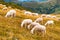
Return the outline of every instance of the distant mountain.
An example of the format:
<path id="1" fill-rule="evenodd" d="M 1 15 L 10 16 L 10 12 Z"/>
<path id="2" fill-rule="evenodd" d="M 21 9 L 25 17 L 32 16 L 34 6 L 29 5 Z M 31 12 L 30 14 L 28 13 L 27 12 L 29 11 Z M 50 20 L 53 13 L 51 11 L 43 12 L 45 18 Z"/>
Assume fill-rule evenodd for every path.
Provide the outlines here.
<path id="1" fill-rule="evenodd" d="M 3 0 L 6 2 L 18 2 L 18 0 Z"/>
<path id="2" fill-rule="evenodd" d="M 48 0 L 17 0 L 20 1 L 26 1 L 27 2 L 34 1 L 39 2 L 46 1 Z"/>
<path id="3" fill-rule="evenodd" d="M 35 2 L 33 1 L 37 2 L 40 2 L 47 1 L 49 0 L 3 0 L 6 2 L 33 2 L 31 1 Z"/>
<path id="4" fill-rule="evenodd" d="M 60 0 L 3 0 L 6 2 L 13 2 L 19 4 L 19 5 L 24 7 L 28 10 L 30 10 L 34 12 L 41 13 L 45 13 L 49 14 L 55 12 L 59 10 L 60 12 L 59 8 L 60 10 Z"/>

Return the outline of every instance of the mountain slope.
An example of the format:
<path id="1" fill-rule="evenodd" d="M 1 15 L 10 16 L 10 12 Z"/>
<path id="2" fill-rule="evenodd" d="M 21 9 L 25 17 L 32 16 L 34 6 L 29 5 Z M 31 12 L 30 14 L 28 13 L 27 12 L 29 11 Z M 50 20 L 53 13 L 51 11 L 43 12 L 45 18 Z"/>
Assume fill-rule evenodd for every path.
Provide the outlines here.
<path id="1" fill-rule="evenodd" d="M 4 12 L 1 8 L 0 11 L 0 40 L 60 40 L 60 26 L 59 28 L 60 24 L 60 21 L 56 21 L 56 19 L 51 19 L 55 21 L 55 25 L 54 23 L 53 28 L 50 26 L 45 27 L 47 28 L 46 31 L 47 31 L 45 36 L 43 38 L 41 33 L 40 35 L 40 31 L 38 34 L 36 30 L 35 34 L 32 35 L 30 32 L 30 30 L 28 30 L 25 28 L 23 27 L 22 29 L 20 25 L 23 20 L 28 18 L 33 20 L 33 22 L 36 18 L 40 17 L 41 14 L 38 15 L 40 16 L 36 16 L 24 15 L 24 14 L 23 10 L 21 10 L 19 11 L 14 8 L 11 9 L 15 9 L 17 12 L 16 17 L 12 18 L 6 18 L 4 17 L 6 14 L 8 10 L 10 10 L 9 8 L 6 12 L 6 9 Z M 45 22 L 49 19 L 44 18 L 44 25 L 45 23 Z M 55 15 L 58 17 L 60 17 L 60 14 Z M 53 15 L 55 14 L 50 14 Z"/>

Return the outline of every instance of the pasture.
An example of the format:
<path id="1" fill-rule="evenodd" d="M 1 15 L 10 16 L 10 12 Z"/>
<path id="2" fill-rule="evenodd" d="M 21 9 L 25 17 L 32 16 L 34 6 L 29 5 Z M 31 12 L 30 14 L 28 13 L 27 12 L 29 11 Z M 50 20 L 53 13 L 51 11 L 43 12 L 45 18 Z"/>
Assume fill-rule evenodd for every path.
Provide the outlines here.
<path id="1" fill-rule="evenodd" d="M 0 40 L 60 40 L 60 21 L 56 20 L 58 19 L 52 18 L 44 18 L 43 25 L 44 25 L 46 21 L 50 19 L 53 20 L 54 20 L 55 25 L 54 23 L 53 27 L 52 28 L 50 24 L 50 26 L 46 26 L 46 31 L 47 31 L 45 36 L 43 37 L 42 38 L 40 31 L 39 33 L 35 32 L 36 33 L 32 35 L 30 32 L 31 31 L 25 28 L 21 28 L 21 25 L 20 25 L 22 21 L 22 20 L 27 19 L 32 19 L 33 21 L 37 18 L 41 16 L 41 14 L 38 15 L 38 16 L 24 15 L 24 14 L 23 10 L 18 10 L 20 11 L 16 10 L 16 7 L 15 9 L 17 13 L 16 12 L 16 17 L 12 18 L 11 17 L 7 18 L 4 17 L 6 14 L 10 9 L 4 10 L 3 11 L 1 6 L 0 9 Z M 60 14 L 56 14 L 57 17 L 59 18 L 60 16 Z M 55 14 L 49 14 L 51 15 L 55 15 Z M 13 9 L 12 7 L 11 9 Z"/>

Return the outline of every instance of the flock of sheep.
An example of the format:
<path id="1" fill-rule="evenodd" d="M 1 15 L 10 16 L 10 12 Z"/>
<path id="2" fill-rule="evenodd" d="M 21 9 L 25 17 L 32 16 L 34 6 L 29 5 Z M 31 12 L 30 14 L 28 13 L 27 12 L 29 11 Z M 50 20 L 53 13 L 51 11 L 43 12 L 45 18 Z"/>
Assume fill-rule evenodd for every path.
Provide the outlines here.
<path id="1" fill-rule="evenodd" d="M 34 30 L 38 30 L 36 31 L 40 30 L 44 36 L 45 33 L 46 35 L 46 25 L 50 25 L 51 23 L 53 26 L 54 22 L 53 20 L 48 20 L 45 24 L 45 25 L 42 25 L 38 22 L 43 22 L 43 18 L 39 18 L 41 17 L 37 18 L 34 22 L 30 19 L 26 19 L 22 21 L 21 26 L 22 27 L 24 27 L 28 29 L 31 29 L 30 33 L 31 32 L 33 34 L 34 34 Z"/>
<path id="2" fill-rule="evenodd" d="M 42 17 L 49 18 L 53 18 L 59 20 L 60 20 L 60 18 L 59 18 L 56 16 L 48 15 L 44 14 L 43 13 L 40 17 L 33 21 L 31 20 L 33 19 L 24 19 L 21 24 L 21 27 L 24 27 L 28 29 L 28 30 L 32 30 L 29 32 L 32 34 L 34 34 L 35 29 L 37 32 L 38 30 L 42 33 L 43 37 L 46 33 L 46 25 L 50 25 L 50 23 L 53 27 L 54 23 L 55 25 L 54 20 L 51 19 L 47 21 L 44 25 L 43 25 L 42 26 L 40 22 L 42 22 L 42 25 L 44 20 L 44 18 Z M 32 13 L 27 11 L 25 13 L 26 15 L 30 14 L 28 15 L 33 15 Z M 39 13 L 35 14 L 34 13 L 35 16 L 39 16 L 37 14 Z"/>
<path id="3" fill-rule="evenodd" d="M 42 35 L 45 35 L 46 33 L 46 25 L 48 25 L 52 24 L 53 26 L 54 22 L 53 20 L 49 20 L 43 25 L 42 26 L 43 23 L 43 19 L 44 21 L 43 17 L 48 18 L 55 18 L 56 20 L 56 17 L 59 21 L 60 19 L 59 17 L 58 19 L 57 16 L 53 16 L 44 14 L 43 13 L 40 17 L 33 21 L 31 20 L 33 19 L 24 19 L 21 23 L 21 24 L 22 29 L 24 27 L 28 29 L 28 30 L 31 29 L 30 33 L 33 34 L 34 34 L 34 31 L 37 30 L 38 32 L 38 30 L 42 32 Z M 15 17 L 16 15 L 16 10 L 12 9 L 14 10 L 9 10 L 5 16 L 6 17 Z M 27 11 L 24 12 L 25 15 L 29 15 L 38 16 L 39 14 L 38 13 L 34 13 Z M 7 7 L 5 7 L 1 10 L 7 10 Z M 41 21 L 42 23 L 42 24 L 40 23 Z M 2 5 L 1 3 L 0 5 Z M 11 8 L 10 6 L 9 8 Z"/>

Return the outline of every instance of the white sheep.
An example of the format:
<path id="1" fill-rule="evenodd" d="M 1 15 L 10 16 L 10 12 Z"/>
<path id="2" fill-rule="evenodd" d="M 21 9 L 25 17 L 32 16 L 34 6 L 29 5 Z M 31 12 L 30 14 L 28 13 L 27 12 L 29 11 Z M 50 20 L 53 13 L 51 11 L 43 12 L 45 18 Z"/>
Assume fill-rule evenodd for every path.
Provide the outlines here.
<path id="1" fill-rule="evenodd" d="M 49 20 L 45 23 L 45 26 L 48 25 L 48 27 L 51 23 L 53 27 L 54 21 L 53 20 Z"/>
<path id="2" fill-rule="evenodd" d="M 43 25 L 43 18 L 39 18 L 41 17 L 37 18 L 34 22 L 39 22 L 37 23 L 42 22 Z"/>
<path id="3" fill-rule="evenodd" d="M 33 16 L 38 16 L 38 13 L 32 13 Z"/>
<path id="4" fill-rule="evenodd" d="M 57 21 L 60 21 L 60 18 L 57 18 Z"/>
<path id="5" fill-rule="evenodd" d="M 8 16 L 15 17 L 16 15 L 16 11 L 15 10 L 11 10 L 9 11 L 8 11 L 6 15 L 4 16 L 6 17 L 10 17 Z"/>
<path id="6" fill-rule="evenodd" d="M 39 25 L 39 23 L 33 22 L 32 23 L 28 25 L 28 28 L 29 30 L 32 25 L 33 27 L 37 25 Z"/>
<path id="7" fill-rule="evenodd" d="M 13 8 L 10 6 L 8 6 L 8 8 Z"/>
<path id="8" fill-rule="evenodd" d="M 52 16 L 52 18 L 58 18 L 56 16 Z"/>
<path id="9" fill-rule="evenodd" d="M 1 10 L 7 10 L 9 8 L 5 7 Z"/>
<path id="10" fill-rule="evenodd" d="M 27 15 L 32 15 L 32 13 L 28 11 L 25 11 L 24 14 Z"/>
<path id="11" fill-rule="evenodd" d="M 5 7 L 6 7 L 6 5 L 2 5 Z"/>
<path id="12" fill-rule="evenodd" d="M 42 14 L 41 17 L 46 17 L 46 14 Z"/>
<path id="13" fill-rule="evenodd" d="M 53 16 L 49 15 L 46 15 L 46 18 L 51 18 Z"/>
<path id="14" fill-rule="evenodd" d="M 20 12 L 20 9 L 15 9 L 19 12 Z"/>
<path id="15" fill-rule="evenodd" d="M 34 26 L 30 32 L 33 34 L 34 34 L 34 30 L 37 30 L 38 32 L 38 30 L 42 32 L 43 36 L 44 36 L 45 33 L 46 35 L 46 27 L 42 25 L 38 25 Z"/>
<path id="16" fill-rule="evenodd" d="M 22 21 L 21 26 L 22 28 L 25 24 L 25 29 L 27 25 L 28 24 L 32 23 L 32 20 L 30 19 L 26 19 Z"/>

